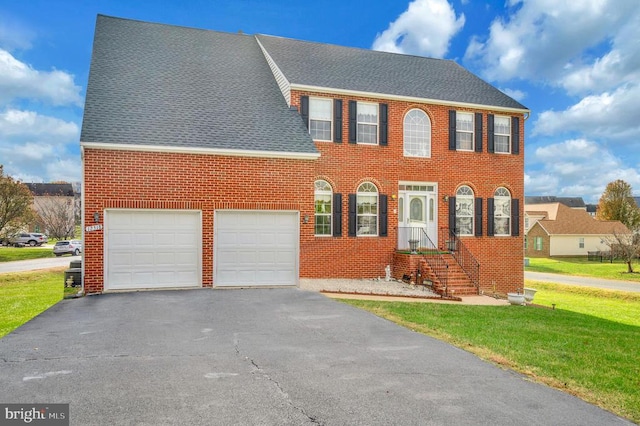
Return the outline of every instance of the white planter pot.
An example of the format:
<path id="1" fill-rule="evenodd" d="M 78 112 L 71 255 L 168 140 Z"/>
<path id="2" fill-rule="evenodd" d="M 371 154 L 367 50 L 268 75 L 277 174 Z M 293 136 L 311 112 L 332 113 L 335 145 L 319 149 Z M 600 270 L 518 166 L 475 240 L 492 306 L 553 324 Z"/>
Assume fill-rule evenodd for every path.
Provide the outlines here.
<path id="1" fill-rule="evenodd" d="M 537 291 L 536 289 L 530 288 L 524 288 L 524 296 L 527 303 L 531 303 L 533 301 L 535 294 Z"/>
<path id="2" fill-rule="evenodd" d="M 508 302 L 513 305 L 524 305 L 525 303 L 525 296 L 524 294 L 516 293 L 508 293 Z"/>

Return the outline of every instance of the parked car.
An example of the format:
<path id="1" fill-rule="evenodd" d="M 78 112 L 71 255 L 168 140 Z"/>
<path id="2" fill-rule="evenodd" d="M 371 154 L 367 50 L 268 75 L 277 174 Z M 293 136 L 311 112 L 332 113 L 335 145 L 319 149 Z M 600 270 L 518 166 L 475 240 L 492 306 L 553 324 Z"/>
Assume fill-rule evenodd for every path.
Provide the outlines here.
<path id="1" fill-rule="evenodd" d="M 19 233 L 7 238 L 3 241 L 3 245 L 7 245 L 22 246 L 28 245 L 32 247 L 39 246 L 48 242 L 48 238 L 46 235 L 39 233 Z"/>
<path id="2" fill-rule="evenodd" d="M 64 241 L 59 241 L 54 245 L 53 252 L 55 256 L 60 256 L 64 254 L 79 255 L 82 251 L 82 242 L 79 240 L 62 240 Z"/>

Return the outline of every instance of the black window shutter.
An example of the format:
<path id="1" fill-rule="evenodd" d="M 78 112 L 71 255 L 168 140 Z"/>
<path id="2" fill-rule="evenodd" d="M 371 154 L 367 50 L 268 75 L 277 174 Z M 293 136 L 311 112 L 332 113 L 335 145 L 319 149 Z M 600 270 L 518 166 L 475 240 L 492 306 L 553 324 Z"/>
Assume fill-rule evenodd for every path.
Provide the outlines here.
<path id="1" fill-rule="evenodd" d="M 334 124 L 333 122 L 334 128 L 334 143 L 342 143 L 342 99 L 335 99 L 334 102 Z"/>
<path id="2" fill-rule="evenodd" d="M 488 132 L 488 139 L 487 143 L 488 147 L 488 152 L 493 153 L 494 151 L 494 115 L 492 114 L 488 114 L 487 120 Z"/>
<path id="3" fill-rule="evenodd" d="M 474 211 L 475 217 L 475 236 L 482 236 L 483 229 L 482 228 L 482 224 L 483 216 L 482 211 L 483 203 L 483 199 L 478 197 L 479 198 L 475 198 L 475 207 Z"/>
<path id="4" fill-rule="evenodd" d="M 456 150 L 456 111 L 454 110 L 450 110 L 449 113 L 449 150 Z"/>
<path id="5" fill-rule="evenodd" d="M 448 214 L 449 220 L 449 231 L 453 233 L 456 233 L 456 197 L 450 197 L 449 200 L 449 210 Z"/>
<path id="6" fill-rule="evenodd" d="M 333 236 L 338 237 L 342 235 L 342 194 L 333 194 Z"/>
<path id="7" fill-rule="evenodd" d="M 475 152 L 483 152 L 483 126 L 482 117 L 483 119 L 482 113 L 475 113 Z"/>
<path id="8" fill-rule="evenodd" d="M 379 236 L 386 237 L 388 234 L 387 230 L 388 226 L 388 197 L 384 194 L 380 194 L 379 197 Z"/>
<path id="9" fill-rule="evenodd" d="M 348 234 L 351 238 L 356 236 L 356 194 L 348 194 Z"/>
<path id="10" fill-rule="evenodd" d="M 512 154 L 519 154 L 519 144 L 520 140 L 519 125 L 519 117 L 512 117 Z"/>
<path id="11" fill-rule="evenodd" d="M 511 234 L 513 236 L 519 236 L 520 224 L 519 199 L 512 199 L 511 202 L 511 222 L 512 227 Z"/>
<path id="12" fill-rule="evenodd" d="M 349 143 L 356 144 L 357 120 L 357 101 L 350 100 L 348 105 L 349 107 L 349 115 L 348 119 L 349 127 L 348 125 L 349 137 Z"/>
<path id="13" fill-rule="evenodd" d="M 488 198 L 487 201 L 487 235 L 489 236 L 493 236 L 494 234 L 494 199 L 492 198 Z"/>
<path id="14" fill-rule="evenodd" d="M 381 146 L 388 146 L 388 104 L 379 104 L 379 121 L 380 143 Z"/>
<path id="15" fill-rule="evenodd" d="M 301 116 L 307 128 L 309 128 L 309 97 L 307 96 L 301 96 L 300 100 L 301 108 Z"/>

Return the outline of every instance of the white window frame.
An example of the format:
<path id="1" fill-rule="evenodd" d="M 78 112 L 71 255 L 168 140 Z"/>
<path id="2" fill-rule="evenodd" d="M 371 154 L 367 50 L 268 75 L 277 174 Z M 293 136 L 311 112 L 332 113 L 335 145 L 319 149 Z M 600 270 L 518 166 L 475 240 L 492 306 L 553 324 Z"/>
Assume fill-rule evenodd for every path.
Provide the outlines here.
<path id="1" fill-rule="evenodd" d="M 326 141 L 331 142 L 333 137 L 333 100 L 329 98 L 325 98 L 309 97 L 309 132 L 313 140 L 322 141 Z M 329 138 L 327 139 L 317 137 L 312 130 L 314 127 L 314 123 L 329 123 Z M 323 117 L 318 115 L 318 103 L 328 103 L 329 107 L 329 117 Z"/>
<path id="2" fill-rule="evenodd" d="M 412 157 L 431 158 L 431 121 L 428 115 L 422 110 L 417 108 L 413 108 L 406 113 L 403 122 L 403 142 L 404 156 Z"/>
<path id="3" fill-rule="evenodd" d="M 356 201 L 356 236 L 378 236 L 379 222 L 378 214 L 379 210 L 379 195 L 377 187 L 372 182 L 364 182 L 357 188 Z M 369 203 L 368 207 L 364 205 L 366 199 Z M 373 231 L 370 224 L 372 221 L 374 225 Z M 363 223 L 367 223 L 367 227 L 363 226 Z"/>
<path id="4" fill-rule="evenodd" d="M 475 130 L 475 114 L 468 112 L 456 112 L 456 150 L 461 151 L 474 151 L 475 147 L 474 128 Z M 465 147 L 460 147 L 461 143 L 459 135 L 466 134 L 470 135 L 471 146 L 469 148 Z M 464 122 L 470 122 L 465 120 L 466 121 L 459 120 L 459 117 L 469 116 L 471 118 L 470 123 L 470 129 L 462 128 L 461 124 Z"/>
<path id="5" fill-rule="evenodd" d="M 511 236 L 511 223 L 512 219 L 511 210 L 511 193 L 505 187 L 498 187 L 494 193 L 494 236 Z M 506 219 L 506 226 L 499 225 L 499 223 L 503 223 Z M 507 232 L 498 232 L 505 228 Z"/>
<path id="6" fill-rule="evenodd" d="M 507 116 L 494 116 L 494 153 L 511 154 L 511 117 Z M 498 139 L 506 139 L 506 150 L 499 150 Z M 506 125 L 499 125 L 499 121 L 503 121 L 501 120 L 506 120 Z M 504 144 L 501 141 L 500 145 Z"/>
<path id="7" fill-rule="evenodd" d="M 379 145 L 379 104 L 375 103 L 359 102 L 358 100 L 357 104 L 356 117 L 356 141 L 358 144 L 373 145 Z M 375 115 L 375 122 L 361 121 L 360 112 L 361 106 L 370 106 L 375 107 L 376 112 Z M 375 135 L 375 141 L 373 142 L 363 140 L 363 136 L 365 135 L 369 136 L 371 133 L 362 131 L 364 126 L 374 128 L 375 128 L 374 137 Z"/>
<path id="8" fill-rule="evenodd" d="M 585 238 L 583 237 L 579 237 L 578 242 L 578 244 L 579 248 L 584 249 L 585 247 Z"/>
<path id="9" fill-rule="evenodd" d="M 333 219 L 332 215 L 333 211 L 333 192 L 330 184 L 324 180 L 316 180 L 314 183 L 314 235 L 320 237 L 333 236 Z M 328 218 L 328 233 L 318 233 L 318 218 Z M 328 196 L 328 204 L 326 201 L 321 205 L 319 205 L 320 198 L 327 199 Z M 319 226 L 326 227 L 326 223 Z"/>
<path id="10" fill-rule="evenodd" d="M 475 227 L 474 219 L 475 214 L 474 207 L 474 192 L 468 185 L 461 185 L 456 192 L 456 234 L 460 236 L 473 236 Z M 468 232 L 461 233 L 461 227 L 458 227 L 459 219 L 466 219 L 470 222 L 465 225 L 471 225 L 468 228 Z M 469 206 L 469 208 L 463 210 L 463 206 Z"/>

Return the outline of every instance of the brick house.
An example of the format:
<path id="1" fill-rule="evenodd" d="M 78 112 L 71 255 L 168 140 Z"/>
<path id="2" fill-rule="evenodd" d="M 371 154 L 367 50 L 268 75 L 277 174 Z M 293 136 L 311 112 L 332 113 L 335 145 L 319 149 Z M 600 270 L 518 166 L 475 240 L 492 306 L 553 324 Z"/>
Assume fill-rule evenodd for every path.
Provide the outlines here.
<path id="1" fill-rule="evenodd" d="M 437 283 L 446 281 L 447 271 L 439 271 L 437 265 L 476 262 L 472 290 L 505 293 L 523 287 L 523 237 L 520 230 L 524 192 L 523 134 L 527 108 L 451 61 L 371 51 L 261 35 L 232 34 L 98 16 L 81 138 L 84 180 L 84 284 L 86 293 L 125 289 L 176 287 L 227 287 L 297 285 L 300 278 L 383 278 L 388 264 L 395 278 L 418 271 Z"/>

